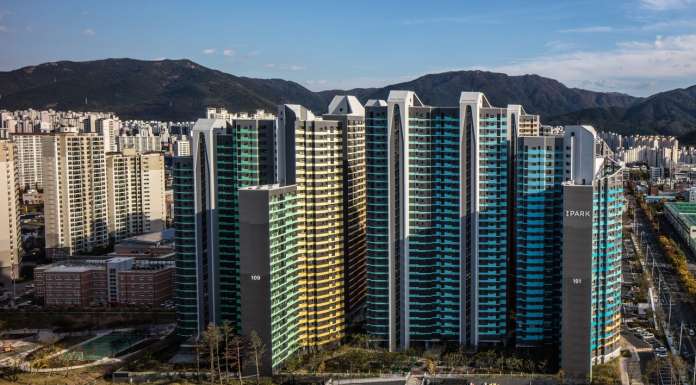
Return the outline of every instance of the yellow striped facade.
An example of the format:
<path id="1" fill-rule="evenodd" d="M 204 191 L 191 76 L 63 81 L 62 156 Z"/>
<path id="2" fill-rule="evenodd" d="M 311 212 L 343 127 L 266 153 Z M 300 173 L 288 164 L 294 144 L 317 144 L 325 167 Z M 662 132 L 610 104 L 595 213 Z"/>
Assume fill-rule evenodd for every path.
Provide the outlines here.
<path id="1" fill-rule="evenodd" d="M 343 222 L 343 204 L 342 135 L 337 121 L 308 120 L 295 122 L 295 157 L 296 181 L 301 209 L 301 217 L 303 240 L 302 245 L 303 253 L 300 262 L 300 325 L 301 345 L 306 348 L 314 348 L 338 341 L 343 337 L 345 332 Z"/>

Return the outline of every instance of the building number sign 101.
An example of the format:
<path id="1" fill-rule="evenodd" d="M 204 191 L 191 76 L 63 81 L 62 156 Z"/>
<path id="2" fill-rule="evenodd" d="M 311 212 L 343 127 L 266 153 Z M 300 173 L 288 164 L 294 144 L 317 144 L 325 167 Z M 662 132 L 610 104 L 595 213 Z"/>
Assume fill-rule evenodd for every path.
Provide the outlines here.
<path id="1" fill-rule="evenodd" d="M 572 282 L 575 286 L 576 285 L 582 284 L 582 278 L 572 278 Z"/>

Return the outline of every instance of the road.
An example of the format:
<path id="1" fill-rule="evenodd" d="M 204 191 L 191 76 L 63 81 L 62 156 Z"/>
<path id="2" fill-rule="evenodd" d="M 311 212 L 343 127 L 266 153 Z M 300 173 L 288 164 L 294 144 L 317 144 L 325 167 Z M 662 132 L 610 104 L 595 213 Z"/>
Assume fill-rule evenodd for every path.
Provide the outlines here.
<path id="1" fill-rule="evenodd" d="M 637 236 L 642 249 L 646 256 L 645 262 L 652 275 L 660 301 L 660 305 L 674 337 L 671 345 L 680 350 L 680 338 L 681 340 L 681 355 L 691 368 L 696 352 L 696 336 L 689 336 L 689 330 L 696 330 L 696 309 L 691 299 L 686 295 L 679 282 L 675 271 L 666 259 L 657 241 L 657 237 L 644 212 L 636 203 L 632 196 L 627 195 L 629 205 L 634 208 L 634 232 Z M 660 225 L 665 226 L 665 222 Z"/>

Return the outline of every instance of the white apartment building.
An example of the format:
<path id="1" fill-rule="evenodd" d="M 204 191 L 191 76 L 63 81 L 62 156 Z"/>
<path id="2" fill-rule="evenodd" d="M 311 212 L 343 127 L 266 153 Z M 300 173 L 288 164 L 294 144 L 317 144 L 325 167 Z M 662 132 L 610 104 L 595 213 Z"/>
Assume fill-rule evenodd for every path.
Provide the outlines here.
<path id="1" fill-rule="evenodd" d="M 173 142 L 173 156 L 179 157 L 184 156 L 191 156 L 191 142 L 187 136 L 182 136 Z"/>
<path id="2" fill-rule="evenodd" d="M 108 118 L 101 118 L 96 121 L 96 131 L 104 137 L 104 148 L 106 152 L 115 152 L 118 150 L 118 146 L 116 142 L 116 138 L 120 133 L 121 124 L 120 120 L 116 119 Z"/>
<path id="3" fill-rule="evenodd" d="M 21 261 L 21 236 L 19 222 L 19 187 L 16 175 L 16 169 L 14 145 L 12 141 L 3 138 L 0 142 L 0 282 L 5 284 L 19 277 L 19 268 Z"/>
<path id="4" fill-rule="evenodd" d="M 121 135 L 116 138 L 117 142 L 117 151 L 121 152 L 126 149 L 135 149 L 136 152 L 143 153 L 156 151 L 157 152 L 161 151 L 162 147 L 160 139 L 158 136 L 151 135 L 143 136 L 140 135 L 134 136 Z"/>
<path id="5" fill-rule="evenodd" d="M 11 135 L 11 139 L 15 144 L 18 182 L 21 189 L 32 188 L 43 188 L 42 163 L 42 137 L 47 134 L 26 134 L 19 133 Z"/>
<path id="6" fill-rule="evenodd" d="M 110 238 L 117 242 L 125 238 L 140 234 L 161 231 L 166 227 L 165 175 L 163 154 L 159 152 L 139 153 L 132 149 L 126 149 L 119 153 L 110 153 L 106 155 L 106 166 L 108 198 L 108 227 Z"/>
<path id="7" fill-rule="evenodd" d="M 49 258 L 64 258 L 75 253 L 88 252 L 96 248 L 108 246 L 107 211 L 107 195 L 105 157 L 103 137 L 95 133 L 79 133 L 73 129 L 42 136 L 43 181 L 44 189 L 44 210 L 46 241 L 46 253 Z"/>

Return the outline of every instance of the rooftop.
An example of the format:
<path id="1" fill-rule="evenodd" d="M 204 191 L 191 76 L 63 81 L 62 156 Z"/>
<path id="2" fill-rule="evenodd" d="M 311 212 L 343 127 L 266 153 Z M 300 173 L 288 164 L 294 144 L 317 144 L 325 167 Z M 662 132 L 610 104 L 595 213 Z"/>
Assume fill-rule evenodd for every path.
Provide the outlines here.
<path id="1" fill-rule="evenodd" d="M 680 202 L 665 202 L 665 208 L 669 210 L 678 216 L 684 224 L 690 227 L 692 226 L 696 226 L 696 203 Z"/>
<path id="2" fill-rule="evenodd" d="M 57 263 L 38 267 L 42 270 L 47 273 L 80 273 L 95 270 L 103 270 L 104 266 L 85 264 L 69 264 Z"/>
<path id="3" fill-rule="evenodd" d="M 125 245 L 138 244 L 153 244 L 155 245 L 163 242 L 166 243 L 173 242 L 174 236 L 174 228 L 170 228 L 157 232 L 147 233 L 126 238 L 120 241 L 120 243 Z"/>

